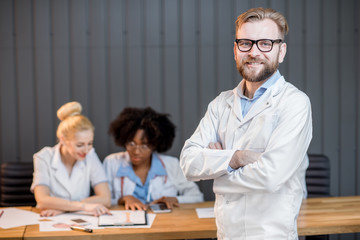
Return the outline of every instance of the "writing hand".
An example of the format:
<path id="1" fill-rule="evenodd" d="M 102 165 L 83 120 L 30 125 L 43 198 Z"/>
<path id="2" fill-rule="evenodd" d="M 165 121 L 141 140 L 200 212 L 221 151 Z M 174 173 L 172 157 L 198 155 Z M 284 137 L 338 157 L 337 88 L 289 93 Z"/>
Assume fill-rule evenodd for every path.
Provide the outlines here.
<path id="1" fill-rule="evenodd" d="M 83 209 L 84 211 L 92 213 L 95 216 L 99 216 L 104 214 L 108 214 L 111 215 L 110 211 L 103 205 L 102 204 L 94 203 L 83 203 Z"/>
<path id="2" fill-rule="evenodd" d="M 46 210 L 42 210 L 40 214 L 41 217 L 49 217 L 58 215 L 64 213 L 64 211 L 53 209 L 44 209 Z"/>

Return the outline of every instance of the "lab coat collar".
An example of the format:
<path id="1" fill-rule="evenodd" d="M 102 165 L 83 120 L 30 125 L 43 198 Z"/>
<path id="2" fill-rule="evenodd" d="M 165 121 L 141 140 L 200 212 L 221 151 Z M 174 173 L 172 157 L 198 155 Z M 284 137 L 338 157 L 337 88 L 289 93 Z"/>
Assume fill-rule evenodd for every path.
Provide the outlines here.
<path id="1" fill-rule="evenodd" d="M 243 119 L 241 106 L 240 101 L 237 100 L 241 97 L 240 96 L 238 91 L 242 91 L 240 90 L 243 89 L 243 85 L 245 84 L 245 80 L 243 80 L 239 83 L 237 87 L 233 89 L 233 94 L 225 100 L 231 108 L 232 108 L 234 113 L 240 122 L 244 123 L 249 120 L 251 119 L 260 113 L 265 109 L 271 106 L 273 101 L 273 97 L 277 96 L 281 91 L 281 90 L 286 82 L 283 76 L 281 76 L 273 85 L 269 87 L 265 93 L 261 96 L 250 110 L 245 116 Z"/>
<path id="2" fill-rule="evenodd" d="M 52 168 L 57 170 L 63 166 L 65 166 L 64 165 L 61 160 L 60 149 L 60 144 L 59 142 L 56 146 L 55 144 L 55 152 L 52 161 L 52 165 L 51 163 Z M 86 159 L 89 154 L 93 151 L 95 150 L 93 149 L 91 149 L 88 154 L 87 154 L 85 159 L 81 161 L 76 161 L 75 165 L 77 165 L 77 167 L 84 168 L 86 167 Z"/>
<path id="3" fill-rule="evenodd" d="M 60 143 L 55 146 L 55 150 L 51 166 L 55 171 L 55 178 L 60 184 L 64 186 L 64 187 L 68 192 L 70 197 L 72 196 L 71 189 L 73 189 L 73 187 L 71 183 L 69 175 L 64 165 L 61 160 L 60 149 Z M 75 165 L 73 167 L 72 174 L 72 176 L 76 167 L 79 171 L 82 171 L 86 166 L 86 158 L 82 161 L 76 161 Z M 77 180 L 73 182 L 76 182 L 81 179 L 74 179 Z M 80 175 L 76 174 L 75 173 L 75 177 Z M 90 151 L 94 151 L 93 149 Z"/>

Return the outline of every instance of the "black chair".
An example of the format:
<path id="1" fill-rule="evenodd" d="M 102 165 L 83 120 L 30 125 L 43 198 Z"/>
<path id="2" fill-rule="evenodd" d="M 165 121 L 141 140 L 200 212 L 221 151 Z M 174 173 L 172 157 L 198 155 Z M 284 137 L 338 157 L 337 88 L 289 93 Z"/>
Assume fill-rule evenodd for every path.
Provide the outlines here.
<path id="1" fill-rule="evenodd" d="M 31 193 L 30 188 L 32 183 L 33 171 L 33 162 L 29 163 L 2 163 L 0 171 L 0 206 L 3 207 L 29 206 L 35 206 L 36 202 L 33 193 Z"/>
<path id="2" fill-rule="evenodd" d="M 319 197 L 330 197 L 330 163 L 328 157 L 322 154 L 309 154 L 309 166 L 306 172 L 306 184 L 308 192 L 308 198 Z M 330 235 L 318 235 L 316 236 L 307 236 L 305 240 L 328 240 Z"/>

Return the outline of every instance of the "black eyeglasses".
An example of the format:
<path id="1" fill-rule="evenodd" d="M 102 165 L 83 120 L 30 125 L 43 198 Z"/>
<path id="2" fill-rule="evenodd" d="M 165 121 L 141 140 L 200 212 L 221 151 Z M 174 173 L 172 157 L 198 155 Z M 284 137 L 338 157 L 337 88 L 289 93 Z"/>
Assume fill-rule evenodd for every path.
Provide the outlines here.
<path id="1" fill-rule="evenodd" d="M 135 151 L 138 147 L 140 152 L 145 152 L 151 149 L 150 148 L 147 144 L 141 144 L 139 145 L 132 141 L 127 143 L 126 142 L 126 146 L 127 150 L 134 151 Z"/>
<path id="2" fill-rule="evenodd" d="M 269 52 L 272 50 L 274 42 L 275 43 L 280 43 L 284 40 L 280 39 L 274 39 L 276 40 L 267 39 L 261 39 L 257 40 L 245 39 L 236 39 L 235 41 L 240 52 L 247 52 L 251 50 L 254 44 L 256 44 L 256 45 L 261 52 Z"/>

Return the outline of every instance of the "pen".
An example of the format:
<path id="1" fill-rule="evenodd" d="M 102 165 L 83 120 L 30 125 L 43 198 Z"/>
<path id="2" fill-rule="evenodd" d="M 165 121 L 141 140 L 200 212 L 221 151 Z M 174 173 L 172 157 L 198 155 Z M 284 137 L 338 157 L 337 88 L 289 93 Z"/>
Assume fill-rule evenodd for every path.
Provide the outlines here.
<path id="1" fill-rule="evenodd" d="M 3 209 L 0 213 L 0 217 L 3 215 L 4 211 Z"/>
<path id="2" fill-rule="evenodd" d="M 76 230 L 85 232 L 92 233 L 93 231 L 93 229 L 86 228 L 75 226 L 74 226 L 69 227 L 73 230 Z"/>

